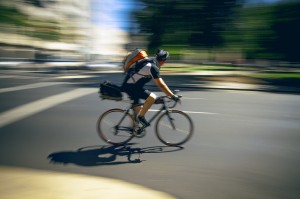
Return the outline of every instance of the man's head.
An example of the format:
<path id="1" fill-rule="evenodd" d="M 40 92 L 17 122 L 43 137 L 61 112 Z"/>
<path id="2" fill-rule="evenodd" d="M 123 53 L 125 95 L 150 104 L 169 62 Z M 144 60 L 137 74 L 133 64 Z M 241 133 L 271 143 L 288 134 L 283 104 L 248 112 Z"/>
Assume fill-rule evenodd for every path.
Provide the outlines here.
<path id="1" fill-rule="evenodd" d="M 162 50 L 158 50 L 156 54 L 156 58 L 160 66 L 163 65 L 168 58 L 169 56 L 169 52 Z"/>

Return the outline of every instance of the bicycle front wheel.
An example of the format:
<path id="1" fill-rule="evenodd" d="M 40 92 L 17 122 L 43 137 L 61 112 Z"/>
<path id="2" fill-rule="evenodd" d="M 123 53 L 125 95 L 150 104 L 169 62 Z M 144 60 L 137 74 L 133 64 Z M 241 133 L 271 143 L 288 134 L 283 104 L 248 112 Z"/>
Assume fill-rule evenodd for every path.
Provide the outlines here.
<path id="1" fill-rule="evenodd" d="M 155 128 L 156 130 L 156 134 L 159 140 L 163 143 L 169 146 L 178 146 L 183 144 L 187 142 L 191 137 L 194 129 L 192 120 L 191 119 L 187 114 L 181 111 L 177 110 L 170 110 L 170 111 L 163 113 L 157 120 Z"/>
<path id="2" fill-rule="evenodd" d="M 131 115 L 127 113 L 125 115 L 125 110 L 119 109 L 112 109 L 103 113 L 99 118 L 97 122 L 97 128 L 98 134 L 102 140 L 103 139 L 106 142 L 115 145 L 120 145 L 124 144 L 128 142 L 134 137 L 133 133 L 134 125 L 134 121 Z"/>

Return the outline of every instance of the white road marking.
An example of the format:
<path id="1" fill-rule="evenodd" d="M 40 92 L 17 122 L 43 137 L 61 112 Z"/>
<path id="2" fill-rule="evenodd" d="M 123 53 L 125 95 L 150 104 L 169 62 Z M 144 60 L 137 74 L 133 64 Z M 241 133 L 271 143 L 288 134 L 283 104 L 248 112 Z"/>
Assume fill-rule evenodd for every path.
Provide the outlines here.
<path id="1" fill-rule="evenodd" d="M 200 98 L 186 97 L 181 98 L 184 100 L 207 100 L 204 98 Z"/>
<path id="2" fill-rule="evenodd" d="M 186 111 L 182 110 L 182 112 L 193 114 L 203 114 L 212 115 L 216 115 L 220 113 L 205 112 L 190 111 Z M 153 109 L 149 109 L 150 112 L 157 112 L 160 110 Z"/>
<path id="3" fill-rule="evenodd" d="M 219 113 L 208 112 L 204 112 L 190 111 L 184 111 L 182 112 L 193 114 L 201 114 L 214 115 L 221 114 Z"/>
<path id="4" fill-rule="evenodd" d="M 60 94 L 59 94 L 26 104 L 4 112 L 0 114 L 0 128 L 12 123 L 23 119 L 45 110 L 66 102 L 69 101 L 97 92 L 97 89 L 93 88 L 79 88 L 71 91 Z"/>
<path id="5" fill-rule="evenodd" d="M 28 89 L 30 89 L 44 87 L 56 85 L 62 84 L 66 84 L 66 82 L 41 82 L 39 83 L 29 84 L 25 85 L 12 87 L 6 88 L 2 88 L 0 89 L 0 93 L 2 93 L 16 91 Z"/>
<path id="6" fill-rule="evenodd" d="M 261 94 L 262 92 L 263 91 L 258 91 L 244 90 L 220 90 L 217 92 L 220 92 L 232 93 L 241 94 L 251 95 L 256 94 L 254 95 L 258 94 Z"/>
<path id="7" fill-rule="evenodd" d="M 182 110 L 183 112 L 191 114 L 201 114 L 212 115 L 216 115 L 220 113 L 207 112 L 193 111 L 186 111 Z M 190 100 L 200 100 L 198 99 L 203 100 L 207 100 L 204 98 L 199 98 L 187 97 L 183 97 L 183 100 L 187 99 Z M 152 109 L 149 109 L 149 111 L 154 112 L 156 112 L 160 110 Z"/>
<path id="8" fill-rule="evenodd" d="M 0 75 L 0 79 L 7 79 L 11 78 L 22 79 L 32 79 L 41 78 L 39 77 L 28 76 L 14 75 Z"/>
<path id="9" fill-rule="evenodd" d="M 67 76 L 63 76 L 55 77 L 55 79 L 80 79 L 94 77 L 96 76 L 88 75 L 69 75 Z"/>
<path id="10" fill-rule="evenodd" d="M 13 78 L 17 77 L 19 76 L 13 75 L 0 75 L 0 79 Z"/>

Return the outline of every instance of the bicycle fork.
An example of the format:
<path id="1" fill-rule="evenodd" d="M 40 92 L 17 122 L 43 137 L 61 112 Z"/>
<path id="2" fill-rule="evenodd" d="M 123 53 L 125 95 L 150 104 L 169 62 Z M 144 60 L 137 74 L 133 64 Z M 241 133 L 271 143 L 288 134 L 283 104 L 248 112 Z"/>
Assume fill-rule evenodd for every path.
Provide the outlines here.
<path id="1" fill-rule="evenodd" d="M 171 126 L 173 130 L 176 130 L 176 128 L 174 124 L 174 118 L 172 118 L 172 117 L 169 110 L 167 110 L 166 114 L 170 122 Z"/>

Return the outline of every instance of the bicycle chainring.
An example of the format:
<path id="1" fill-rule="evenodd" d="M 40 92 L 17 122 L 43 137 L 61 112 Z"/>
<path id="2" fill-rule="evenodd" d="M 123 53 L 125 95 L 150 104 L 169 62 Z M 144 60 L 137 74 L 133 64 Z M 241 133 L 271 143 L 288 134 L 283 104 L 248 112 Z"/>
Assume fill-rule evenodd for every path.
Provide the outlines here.
<path id="1" fill-rule="evenodd" d="M 133 133 L 135 137 L 140 138 L 144 137 L 146 135 L 146 131 L 145 128 L 138 126 L 136 126 Z"/>

